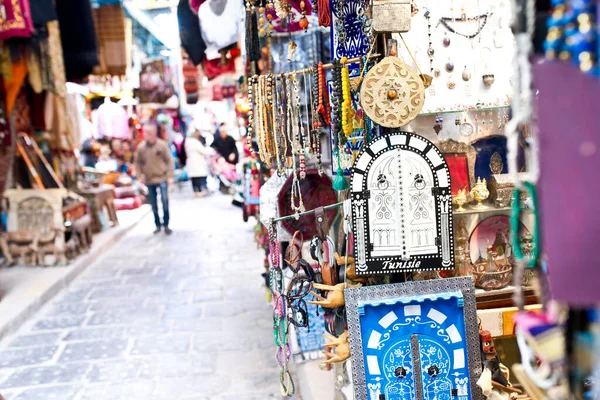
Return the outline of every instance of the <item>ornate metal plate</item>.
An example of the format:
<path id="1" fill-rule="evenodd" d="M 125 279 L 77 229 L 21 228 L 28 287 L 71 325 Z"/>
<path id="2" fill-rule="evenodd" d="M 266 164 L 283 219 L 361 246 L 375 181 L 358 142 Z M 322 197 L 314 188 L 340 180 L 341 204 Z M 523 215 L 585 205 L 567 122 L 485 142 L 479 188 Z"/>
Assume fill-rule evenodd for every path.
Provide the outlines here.
<path id="1" fill-rule="evenodd" d="M 401 273 L 409 271 L 454 269 L 454 251 L 450 173 L 443 155 L 435 145 L 423 137 L 413 133 L 397 132 L 378 138 L 362 149 L 356 159 L 353 167 L 351 193 L 354 242 L 357 275 Z"/>
<path id="2" fill-rule="evenodd" d="M 380 394 L 384 394 L 386 399 L 454 399 L 459 400 L 484 399 L 481 390 L 475 384 L 482 373 L 474 288 L 471 277 L 463 277 L 385 285 L 380 285 L 346 290 L 345 294 L 352 359 L 352 378 L 354 386 L 354 399 L 359 400 L 378 400 Z"/>
<path id="3" fill-rule="evenodd" d="M 366 75 L 360 91 L 361 104 L 364 111 L 374 122 L 385 127 L 398 128 L 407 124 L 417 116 L 423 107 L 425 99 L 425 88 L 422 80 L 412 68 L 397 57 L 385 57 L 382 61 L 375 65 Z"/>
<path id="4" fill-rule="evenodd" d="M 285 176 L 278 176 L 275 172 L 260 189 L 260 222 L 267 227 L 269 226 L 271 218 L 277 218 L 280 216 L 278 202 L 278 197 L 281 190 L 287 179 Z M 285 230 L 280 221 L 277 225 L 277 233 L 278 241 L 283 242 L 287 242 L 291 241 L 291 235 Z"/>
<path id="5" fill-rule="evenodd" d="M 370 19 L 365 16 L 365 2 L 360 0 L 333 0 L 331 3 L 331 25 L 330 29 L 331 43 L 331 59 L 340 60 L 344 56 L 348 58 L 362 57 L 368 53 L 370 48 L 370 36 L 371 34 Z"/>

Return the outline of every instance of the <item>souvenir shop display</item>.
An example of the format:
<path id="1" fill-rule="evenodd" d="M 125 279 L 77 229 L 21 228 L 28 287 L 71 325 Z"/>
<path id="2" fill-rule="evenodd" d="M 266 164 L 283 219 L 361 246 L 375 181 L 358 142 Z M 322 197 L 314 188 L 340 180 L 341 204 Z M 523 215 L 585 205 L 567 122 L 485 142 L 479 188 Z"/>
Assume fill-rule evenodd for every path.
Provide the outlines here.
<path id="1" fill-rule="evenodd" d="M 373 1 L 349 0 L 311 3 L 320 26 L 330 26 L 330 61 L 319 52 L 312 65 L 294 57 L 309 52 L 297 28 L 307 13 L 306 3 L 298 13 L 276 1 L 262 9 L 248 1 L 247 14 L 258 21 L 246 25 L 246 35 L 264 35 L 263 57 L 278 59 L 261 64 L 250 59 L 246 80 L 249 103 L 249 140 L 258 143 L 257 157 L 273 174 L 261 189 L 260 220 L 269 232 L 268 283 L 273 307 L 274 333 L 282 396 L 293 397 L 295 388 L 289 362 L 307 362 L 307 357 L 291 358 L 291 348 L 317 326 L 324 326 L 321 370 L 336 370 L 336 395 L 370 400 L 427 399 L 539 398 L 539 387 L 543 393 L 560 393 L 569 383 L 561 367 L 570 352 L 556 343 L 564 343 L 563 326 L 588 333 L 594 317 L 574 309 L 568 317 L 549 306 L 550 295 L 539 231 L 552 228 L 553 250 L 544 250 L 562 264 L 567 259 L 557 239 L 561 231 L 552 218 L 541 222 L 536 187 L 539 175 L 537 133 L 533 116 L 534 95 L 530 60 L 534 7 L 533 0 L 423 0 Z M 569 58 L 581 80 L 574 89 L 584 91 L 584 81 L 591 86 L 594 64 L 588 43 L 572 49 L 551 29 L 546 45 L 550 53 L 582 56 L 578 62 Z M 572 41 L 589 39 L 595 10 L 580 2 L 556 2 L 550 26 L 565 26 L 559 17 L 575 11 L 579 33 L 564 32 Z M 594 140 L 580 122 L 577 142 L 569 143 L 573 164 L 594 171 Z M 265 11 L 291 19 L 288 28 L 277 26 L 288 38 L 288 59 L 271 46 L 269 19 L 261 16 Z M 562 208 L 569 191 L 542 175 L 545 217 Z M 554 161 L 548 171 L 582 189 L 589 174 L 566 180 L 559 149 L 561 134 L 553 134 L 553 158 L 540 157 L 543 163 Z M 573 294 L 550 277 L 551 286 L 578 305 L 593 294 Z M 557 218 L 578 238 L 568 212 Z M 590 371 L 572 367 L 578 375 L 569 384 L 580 384 Z M 583 123 L 594 113 L 584 106 L 579 119 Z M 562 114 L 557 112 L 539 124 L 545 127 Z M 550 86 L 551 81 L 549 72 L 541 81 Z M 591 265 L 580 254 L 572 258 Z M 564 120 L 555 124 L 567 131 Z M 568 68 L 560 64 L 544 68 Z"/>

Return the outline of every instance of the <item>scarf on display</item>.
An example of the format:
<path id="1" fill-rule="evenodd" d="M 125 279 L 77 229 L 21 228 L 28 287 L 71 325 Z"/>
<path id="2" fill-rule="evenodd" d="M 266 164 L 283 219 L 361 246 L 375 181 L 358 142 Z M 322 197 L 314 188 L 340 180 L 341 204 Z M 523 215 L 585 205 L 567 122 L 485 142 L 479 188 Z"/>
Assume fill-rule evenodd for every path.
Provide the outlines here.
<path id="1" fill-rule="evenodd" d="M 61 0 L 56 3 L 56 11 L 58 16 L 66 77 L 68 81 L 77 81 L 85 78 L 93 72 L 93 68 L 99 64 L 96 41 L 96 36 L 91 6 L 89 0 Z"/>
<path id="2" fill-rule="evenodd" d="M 180 0 L 177 10 L 177 16 L 179 23 L 179 34 L 182 47 L 184 48 L 194 65 L 199 65 L 202 61 L 206 49 L 206 45 L 202 37 L 200 27 L 200 22 L 198 17 L 191 8 L 188 0 Z"/>
<path id="3" fill-rule="evenodd" d="M 127 55 L 125 32 L 125 18 L 123 9 L 120 4 L 115 5 L 104 5 L 94 9 L 93 14 L 98 39 L 100 47 L 100 61 L 101 71 L 108 74 L 118 76 L 126 74 L 128 53 Z"/>
<path id="4" fill-rule="evenodd" d="M 8 1 L 3 1 L 2 5 L 4 12 L 3 18 L 0 18 L 0 40 L 4 40 L 16 37 L 22 37 L 26 38 L 30 37 L 34 31 L 33 22 L 31 16 L 30 8 L 28 0 L 10 0 Z"/>

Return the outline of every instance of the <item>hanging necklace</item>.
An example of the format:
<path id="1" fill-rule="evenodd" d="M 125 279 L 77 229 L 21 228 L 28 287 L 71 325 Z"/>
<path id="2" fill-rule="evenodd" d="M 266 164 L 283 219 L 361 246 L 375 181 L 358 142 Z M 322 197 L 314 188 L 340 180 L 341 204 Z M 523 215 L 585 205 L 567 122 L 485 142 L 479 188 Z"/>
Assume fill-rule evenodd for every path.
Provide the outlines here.
<path id="1" fill-rule="evenodd" d="M 342 132 L 342 126 L 341 124 L 342 120 L 341 101 L 343 96 L 342 91 L 342 75 L 341 71 L 342 67 L 339 61 L 334 61 L 332 72 L 333 98 L 332 97 L 333 106 L 331 126 L 332 130 L 332 136 L 336 142 L 336 145 L 339 145 L 340 139 Z"/>
<path id="2" fill-rule="evenodd" d="M 341 118 L 342 130 L 344 134 L 347 138 L 351 136 L 353 129 L 354 111 L 352 107 L 352 97 L 350 85 L 349 74 L 349 70 L 347 64 L 345 64 L 346 61 L 345 56 L 342 60 L 343 66 L 341 72 L 342 99 L 341 112 Z"/>
<path id="3" fill-rule="evenodd" d="M 428 46 L 427 53 L 429 58 L 430 64 L 430 72 L 433 77 L 434 74 L 433 61 L 433 57 L 435 53 L 434 49 L 432 45 L 431 19 L 431 15 L 429 10 L 427 10 L 424 15 L 427 21 L 428 37 Z"/>
<path id="4" fill-rule="evenodd" d="M 313 68 L 312 71 L 313 78 L 311 94 L 311 103 L 313 106 L 311 113 L 312 124 L 313 128 L 311 132 L 312 140 L 312 152 L 316 155 L 317 161 L 318 172 L 321 177 L 323 172 L 323 168 L 321 159 L 320 142 L 320 129 L 321 123 L 318 115 L 316 115 L 319 103 L 318 96 L 319 91 L 318 86 L 319 77 L 317 68 Z"/>
<path id="5" fill-rule="evenodd" d="M 254 135 L 254 95 L 253 97 L 254 89 L 254 77 L 250 76 L 248 80 L 248 99 L 250 106 L 248 112 L 248 119 L 247 134 L 246 141 L 247 147 L 253 155 L 254 151 L 252 144 L 252 140 Z"/>
<path id="6" fill-rule="evenodd" d="M 284 111 L 284 106 L 281 92 L 283 83 L 279 84 L 279 90 L 277 87 L 277 83 L 276 81 L 275 100 L 276 104 L 273 108 L 275 121 L 277 121 L 276 126 L 277 132 L 281 132 L 281 130 L 284 125 L 285 114 Z M 281 134 L 276 135 L 277 139 L 277 168 L 279 177 L 285 175 L 285 163 L 287 151 L 287 142 L 284 134 L 280 133 Z"/>
<path id="7" fill-rule="evenodd" d="M 292 75 L 293 79 L 293 87 L 295 100 L 294 115 L 294 124 L 296 128 L 295 137 L 296 141 L 295 145 L 296 149 L 296 153 L 298 154 L 300 167 L 299 176 L 301 180 L 305 179 L 306 175 L 306 170 L 304 149 L 302 143 L 304 140 L 304 126 L 302 122 L 301 113 L 301 104 L 299 84 L 299 77 L 295 74 Z"/>
<path id="8" fill-rule="evenodd" d="M 485 26 L 487 22 L 489 14 L 485 14 L 477 16 L 468 18 L 463 15 L 460 19 L 456 20 L 455 18 L 447 17 L 441 17 L 437 25 L 442 24 L 450 32 L 469 39 L 473 39 L 479 35 Z M 479 26 L 475 33 L 468 35 L 457 31 L 448 23 L 449 21 L 456 22 L 470 22 L 477 21 L 479 24 Z M 448 40 L 448 44 L 447 46 L 444 38 L 444 44 L 446 47 L 449 46 L 449 38 Z"/>
<path id="9" fill-rule="evenodd" d="M 325 74 L 323 68 L 323 64 L 319 63 L 317 68 L 318 74 L 318 106 L 317 111 L 320 117 L 322 125 L 327 126 L 331 125 L 331 112 L 329 103 L 329 99 L 327 85 L 325 79 Z"/>

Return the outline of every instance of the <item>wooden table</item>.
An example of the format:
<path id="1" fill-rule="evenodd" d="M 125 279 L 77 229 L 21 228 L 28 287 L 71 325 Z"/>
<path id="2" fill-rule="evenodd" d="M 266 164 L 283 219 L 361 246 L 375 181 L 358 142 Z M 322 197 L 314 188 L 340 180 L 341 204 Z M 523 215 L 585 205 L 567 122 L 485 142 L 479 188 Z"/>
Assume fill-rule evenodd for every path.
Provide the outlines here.
<path id="1" fill-rule="evenodd" d="M 93 188 L 79 190 L 78 193 L 88 201 L 92 218 L 92 229 L 94 233 L 102 232 L 102 226 L 99 213 L 103 212 L 104 208 L 106 207 L 109 218 L 113 226 L 118 225 L 118 220 L 114 203 L 114 186 L 104 184 L 97 187 L 91 187 Z"/>

